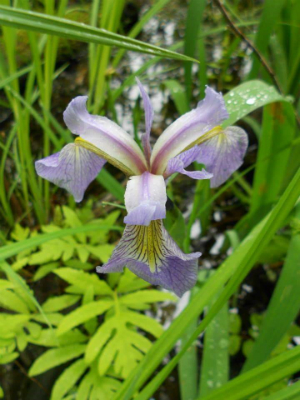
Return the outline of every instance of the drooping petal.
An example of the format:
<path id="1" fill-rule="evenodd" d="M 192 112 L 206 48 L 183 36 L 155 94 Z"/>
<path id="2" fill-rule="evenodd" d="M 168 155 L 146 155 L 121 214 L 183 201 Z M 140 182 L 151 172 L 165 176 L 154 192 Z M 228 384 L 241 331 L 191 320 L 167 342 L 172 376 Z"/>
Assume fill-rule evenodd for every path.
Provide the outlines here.
<path id="1" fill-rule="evenodd" d="M 145 155 L 147 161 L 150 163 L 151 152 L 150 139 L 150 135 L 152 124 L 154 112 L 153 109 L 150 99 L 147 93 L 138 78 L 136 78 L 143 100 L 144 109 L 145 113 L 145 122 L 146 132 L 142 137 L 142 142 Z"/>
<path id="2" fill-rule="evenodd" d="M 38 175 L 63 188 L 70 192 L 74 197 L 75 201 L 79 202 L 83 199 L 84 193 L 89 184 L 94 180 L 102 168 L 106 161 L 92 152 L 89 151 L 72 143 L 67 145 L 59 152 L 35 162 L 36 171 Z"/>
<path id="3" fill-rule="evenodd" d="M 146 170 L 146 160 L 140 148 L 131 136 L 114 122 L 105 117 L 89 114 L 86 107 L 87 96 L 79 96 L 71 101 L 64 113 L 64 120 L 68 128 L 75 134 L 80 135 L 81 138 L 95 146 L 99 151 L 99 155 L 129 175 L 136 175 Z"/>
<path id="4" fill-rule="evenodd" d="M 197 145 L 192 148 L 188 150 L 169 160 L 167 166 L 164 176 L 166 178 L 170 176 L 176 172 L 187 175 L 191 178 L 200 180 L 201 179 L 211 179 L 213 175 L 203 169 L 200 171 L 186 171 L 184 168 L 188 167 L 191 163 L 198 159 L 199 155 L 200 146 Z"/>
<path id="5" fill-rule="evenodd" d="M 199 154 L 197 158 L 197 162 L 205 164 L 206 169 L 213 174 L 211 181 L 211 187 L 217 187 L 227 180 L 230 175 L 242 165 L 244 156 L 248 146 L 248 137 L 245 131 L 238 127 L 232 127 L 232 126 L 223 130 L 219 135 L 214 137 L 203 143 L 199 147 Z"/>
<path id="6" fill-rule="evenodd" d="M 163 176 L 159 175 L 154 175 L 148 172 L 145 172 L 141 175 L 131 177 L 127 184 L 125 195 L 125 204 L 128 214 L 124 219 L 124 223 L 132 225 L 143 225 L 148 226 L 152 220 L 162 219 L 166 217 L 166 208 L 165 206 L 167 199 L 165 182 Z"/>
<path id="7" fill-rule="evenodd" d="M 97 267 L 97 273 L 121 272 L 125 265 L 138 276 L 154 285 L 159 285 L 174 292 L 180 296 L 195 285 L 197 277 L 198 259 L 201 255 L 201 253 L 184 254 L 169 235 L 163 226 L 162 221 L 152 221 L 148 227 L 127 225 L 120 241 L 113 253 L 111 258 L 106 264 L 101 267 Z"/>
<path id="8" fill-rule="evenodd" d="M 200 137 L 218 125 L 224 120 L 228 118 L 228 114 L 226 109 L 224 100 L 221 94 L 208 87 L 205 90 L 206 95 L 205 99 L 199 102 L 197 108 L 183 115 L 170 125 L 162 134 L 158 139 L 153 149 L 151 157 L 151 173 L 163 174 L 167 166 L 169 160 L 195 144 Z"/>

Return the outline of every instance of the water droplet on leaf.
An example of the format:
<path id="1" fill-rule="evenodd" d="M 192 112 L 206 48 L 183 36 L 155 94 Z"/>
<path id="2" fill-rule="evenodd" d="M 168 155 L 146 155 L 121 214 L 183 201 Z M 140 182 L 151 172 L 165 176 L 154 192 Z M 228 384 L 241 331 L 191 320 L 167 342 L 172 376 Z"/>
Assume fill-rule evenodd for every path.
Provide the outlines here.
<path id="1" fill-rule="evenodd" d="M 255 103 L 256 99 L 253 97 L 251 98 L 249 98 L 246 102 L 246 104 L 251 105 L 253 105 Z"/>

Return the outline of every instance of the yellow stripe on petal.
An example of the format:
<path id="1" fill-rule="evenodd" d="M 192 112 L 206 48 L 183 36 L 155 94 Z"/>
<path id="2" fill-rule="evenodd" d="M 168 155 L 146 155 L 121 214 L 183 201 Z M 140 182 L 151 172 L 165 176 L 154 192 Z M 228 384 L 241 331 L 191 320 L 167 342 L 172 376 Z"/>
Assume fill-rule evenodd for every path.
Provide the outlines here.
<path id="1" fill-rule="evenodd" d="M 84 139 L 80 138 L 82 137 L 77 137 L 75 140 L 75 145 L 78 146 L 82 147 L 96 154 L 107 161 L 114 166 L 129 176 L 135 175 L 135 172 L 122 163 L 118 160 L 112 157 L 108 154 Z"/>
<path id="2" fill-rule="evenodd" d="M 205 99 L 199 102 L 197 108 L 183 115 L 171 124 L 160 136 L 154 145 L 151 157 L 151 173 L 163 175 L 167 166 L 169 160 L 195 145 L 199 139 L 223 121 L 228 118 L 228 115 L 222 94 L 216 92 L 207 86 L 205 93 L 206 93 Z"/>
<path id="3" fill-rule="evenodd" d="M 78 96 L 70 102 L 63 115 L 65 123 L 72 133 L 78 135 L 93 146 L 90 150 L 97 148 L 100 151 L 96 153 L 129 175 L 137 175 L 147 170 L 147 163 L 144 154 L 138 145 L 130 135 L 114 122 L 105 117 L 89 114 L 86 108 L 87 96 Z"/>
<path id="4" fill-rule="evenodd" d="M 122 271 L 125 266 L 137 275 L 152 284 L 156 285 L 160 285 L 167 289 L 172 290 L 180 296 L 194 285 L 197 279 L 198 261 L 201 253 L 184 254 L 166 231 L 161 220 L 154 220 L 147 226 L 131 225 L 127 224 L 122 237 L 115 249 L 109 261 L 101 267 L 97 267 L 97 272 L 102 273 L 118 272 Z"/>
<path id="5" fill-rule="evenodd" d="M 126 250 L 126 256 L 149 265 L 150 271 L 154 273 L 158 271 L 162 265 L 165 256 L 164 247 L 165 249 L 164 242 L 162 235 L 162 220 L 151 221 L 151 223 L 147 226 L 126 225 L 127 235 L 131 237 L 130 245 L 128 242 L 128 247 Z"/>

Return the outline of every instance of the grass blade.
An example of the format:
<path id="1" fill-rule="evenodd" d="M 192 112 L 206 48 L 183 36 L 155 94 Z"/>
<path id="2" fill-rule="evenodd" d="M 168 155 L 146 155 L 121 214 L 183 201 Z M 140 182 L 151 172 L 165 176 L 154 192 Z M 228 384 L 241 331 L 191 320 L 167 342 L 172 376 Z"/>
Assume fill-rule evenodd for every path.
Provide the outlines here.
<path id="1" fill-rule="evenodd" d="M 189 108 L 186 96 L 186 91 L 184 87 L 176 80 L 172 79 L 173 80 L 168 80 L 164 81 L 164 84 L 171 93 L 172 98 L 180 115 L 181 115 L 189 111 Z"/>
<path id="2" fill-rule="evenodd" d="M 22 10 L 22 9 L 0 6 L 0 24 L 11 27 L 33 31 L 80 41 L 90 43 L 102 44 L 109 46 L 115 46 L 129 50 L 135 51 L 168 58 L 186 61 L 197 61 L 184 55 L 130 38 L 98 28 L 75 22 L 66 19 L 35 12 Z"/>
<path id="3" fill-rule="evenodd" d="M 276 0 L 275 2 L 272 0 L 265 0 L 263 11 L 255 38 L 254 45 L 264 54 L 266 54 L 267 49 L 272 31 L 279 20 L 281 10 L 286 2 L 286 0 Z M 259 60 L 253 55 L 253 63 L 252 68 L 249 75 L 249 79 L 256 78 L 261 64 Z"/>
<path id="4" fill-rule="evenodd" d="M 125 189 L 106 169 L 102 169 L 100 173 L 97 177 L 97 181 L 114 196 L 114 197 L 122 202 L 124 202 Z"/>
<path id="5" fill-rule="evenodd" d="M 300 267 L 300 233 L 296 233 L 292 238 L 289 247 L 286 260 L 279 279 L 272 297 L 258 337 L 254 344 L 250 354 L 244 366 L 243 371 L 247 371 L 263 362 L 267 360 L 273 350 L 287 331 L 292 323 L 296 318 L 300 308 L 300 299 L 299 295 L 300 287 L 300 277 L 299 273 Z M 300 220 L 300 205 L 297 209 L 296 219 Z"/>
<path id="6" fill-rule="evenodd" d="M 199 398 L 203 398 L 215 389 L 223 385 L 228 381 L 229 375 L 229 352 L 228 354 L 229 336 L 228 329 L 229 329 L 228 306 L 226 303 L 221 309 L 207 328 L 204 339 L 204 349 L 201 369 L 200 392 Z"/>
<path id="7" fill-rule="evenodd" d="M 185 353 L 180 362 L 178 367 L 179 376 L 180 392 L 181 400 L 195 399 L 197 395 L 198 391 L 198 363 L 197 348 L 194 342 Z M 197 326 L 197 319 L 195 319 L 190 325 L 185 333 L 181 338 L 181 346 L 184 346 L 188 340 L 190 336 L 194 331 Z M 193 297 L 199 290 L 196 286 L 192 291 L 190 301 L 191 301 Z"/>
<path id="8" fill-rule="evenodd" d="M 298 400 L 300 397 L 300 381 L 298 381 L 292 385 L 285 388 L 265 398 L 265 400 Z"/>
<path id="9" fill-rule="evenodd" d="M 246 400 L 263 389 L 284 378 L 300 370 L 299 358 L 300 360 L 300 347 L 296 347 L 291 350 L 285 352 L 256 368 L 232 380 L 222 387 L 216 390 L 209 395 L 200 399 L 203 400 L 218 400 L 222 399 L 239 400 Z"/>
<path id="10" fill-rule="evenodd" d="M 295 131 L 296 123 L 292 105 L 288 103 L 282 102 L 268 105 L 264 108 L 263 119 L 262 132 L 259 143 L 259 148 L 257 161 L 257 165 L 255 171 L 254 181 L 250 212 L 256 215 L 252 219 L 252 226 L 269 210 L 271 205 L 276 201 L 282 186 L 283 181 L 286 175 L 286 170 L 290 167 L 288 163 L 291 151 Z M 261 162 L 268 157 L 268 163 Z M 285 150 L 279 152 L 280 148 L 285 148 Z"/>
<path id="11" fill-rule="evenodd" d="M 128 37 L 135 38 L 141 31 L 146 23 L 158 13 L 164 6 L 170 2 L 170 0 L 158 0 L 140 19 L 134 26 L 131 30 L 128 35 Z M 125 49 L 120 49 L 114 58 L 113 62 L 112 64 L 115 69 L 125 53 Z"/>
<path id="12" fill-rule="evenodd" d="M 184 54 L 194 58 L 197 44 L 197 42 L 195 39 L 198 35 L 200 29 L 204 11 L 206 3 L 206 0 L 191 0 L 189 4 L 187 17 L 186 22 L 186 26 L 184 42 Z M 192 64 L 186 62 L 184 66 L 185 70 L 185 85 L 187 101 L 189 103 L 191 97 L 192 89 Z"/>

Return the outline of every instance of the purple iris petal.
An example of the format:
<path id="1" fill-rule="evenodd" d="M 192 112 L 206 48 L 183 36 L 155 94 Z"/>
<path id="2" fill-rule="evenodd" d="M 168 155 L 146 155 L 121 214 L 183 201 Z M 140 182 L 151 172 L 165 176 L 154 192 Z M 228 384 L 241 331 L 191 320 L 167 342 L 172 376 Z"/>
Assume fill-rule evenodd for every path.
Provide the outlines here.
<path id="1" fill-rule="evenodd" d="M 198 260 L 202 253 L 184 254 L 168 234 L 163 226 L 162 221 L 152 221 L 148 227 L 127 225 L 120 241 L 116 247 L 109 261 L 101 267 L 97 267 L 97 272 L 102 273 L 121 272 L 126 265 L 130 270 L 143 279 L 155 285 L 159 285 L 174 292 L 179 296 L 194 286 L 197 278 Z"/>
<path id="2" fill-rule="evenodd" d="M 83 199 L 84 193 L 90 182 L 94 180 L 106 162 L 106 161 L 92 152 L 85 149 L 74 144 L 68 144 L 59 152 L 35 162 L 35 167 L 38 175 L 63 188 L 70 192 L 74 197 L 75 201 L 79 202 Z"/>
<path id="3" fill-rule="evenodd" d="M 184 168 L 188 167 L 191 163 L 198 159 L 200 149 L 197 145 L 192 148 L 188 150 L 169 160 L 164 177 L 168 177 L 174 173 L 177 172 L 184 174 L 194 179 L 210 179 L 213 175 L 203 169 L 200 171 L 186 171 Z"/>
<path id="4" fill-rule="evenodd" d="M 207 123 L 218 125 L 223 121 L 229 117 L 229 115 L 226 108 L 224 99 L 222 93 L 219 93 L 206 85 L 205 93 L 205 97 L 203 100 L 199 101 L 197 105 L 197 109 L 201 109 L 201 112 L 205 119 Z"/>
<path id="5" fill-rule="evenodd" d="M 152 220 L 162 219 L 166 217 L 166 210 L 165 206 L 167 199 L 165 182 L 163 176 L 159 175 L 154 175 L 148 172 L 145 172 L 141 175 L 131 177 L 127 184 L 125 195 L 125 204 L 128 214 L 124 219 L 124 223 L 132 225 L 149 225 Z"/>
<path id="6" fill-rule="evenodd" d="M 145 155 L 148 162 L 150 162 L 151 151 L 150 140 L 150 135 L 152 124 L 154 113 L 153 107 L 152 107 L 150 99 L 147 93 L 138 78 L 136 78 L 143 100 L 143 102 L 145 113 L 145 122 L 146 132 L 142 137 L 142 142 L 144 150 Z"/>
<path id="7" fill-rule="evenodd" d="M 206 141 L 199 146 L 199 154 L 197 158 L 197 162 L 205 164 L 207 170 L 213 174 L 211 181 L 211 187 L 217 187 L 226 181 L 230 175 L 242 165 L 244 156 L 248 145 L 248 137 L 245 131 L 238 127 L 229 127 L 225 129 L 218 135 Z"/>
<path id="8" fill-rule="evenodd" d="M 158 202 L 152 202 L 150 201 L 146 203 L 143 203 L 138 206 L 127 215 L 124 219 L 124 223 L 131 225 L 141 225 L 148 226 L 152 220 L 163 219 L 166 217 L 166 210 L 165 206 L 163 206 Z"/>
<path id="9" fill-rule="evenodd" d="M 115 165 L 128 174 L 138 174 L 146 170 L 146 161 L 144 155 L 138 145 L 130 135 L 114 122 L 103 116 L 93 115 L 89 114 L 86 107 L 87 96 L 78 96 L 70 102 L 63 115 L 65 123 L 72 133 L 76 134 L 99 149 L 107 160 Z"/>
<path id="10" fill-rule="evenodd" d="M 228 118 L 228 114 L 226 109 L 224 100 L 221 94 L 208 87 L 207 87 L 205 92 L 206 94 L 205 99 L 199 102 L 197 108 L 183 115 L 171 124 L 162 134 L 154 145 L 151 157 L 151 173 L 164 174 L 168 161 L 176 156 L 188 148 L 194 143 L 196 143 L 199 138 L 219 124 L 224 120 Z"/>

